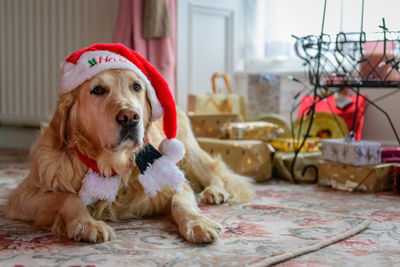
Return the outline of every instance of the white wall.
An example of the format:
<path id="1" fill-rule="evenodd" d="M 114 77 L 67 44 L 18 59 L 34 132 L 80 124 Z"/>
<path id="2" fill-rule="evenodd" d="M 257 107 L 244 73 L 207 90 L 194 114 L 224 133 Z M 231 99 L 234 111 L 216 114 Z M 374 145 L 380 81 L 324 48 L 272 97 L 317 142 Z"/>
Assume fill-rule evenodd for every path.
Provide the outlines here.
<path id="1" fill-rule="evenodd" d="M 219 71 L 233 74 L 238 71 L 243 74 L 237 76 L 235 88 L 242 93 L 246 91 L 246 80 L 243 71 L 243 43 L 242 0 L 177 0 L 178 8 L 178 40 L 177 54 L 178 58 L 177 79 L 178 87 L 177 104 L 185 110 L 188 93 L 198 93 L 209 92 L 211 88 L 210 77 L 213 72 Z M 69 1 L 69 5 L 79 10 L 82 5 L 89 6 L 91 11 L 88 31 L 93 41 L 111 41 L 117 14 L 118 0 L 91 0 L 85 1 L 73 0 L 58 0 L 63 2 Z M 393 144 L 395 140 L 383 115 L 372 107 L 367 107 L 363 136 L 367 139 L 380 141 Z M 29 147 L 39 129 L 10 127 L 3 124 L 0 128 L 0 147 Z M 281 95 L 280 100 L 281 114 L 288 118 L 291 99 L 301 86 L 285 78 L 288 74 L 283 74 L 281 80 Z M 383 101 L 379 102 L 391 115 L 396 127 L 400 130 L 400 93 Z M 368 94 L 372 99 L 388 91 L 388 89 L 365 89 L 364 92 Z M 1 8 L 15 8 L 13 0 L 0 0 Z M 64 42 L 73 44 L 77 48 L 87 45 L 70 38 L 65 38 Z M 19 10 L 5 10 L 4 13 L 20 15 Z M 43 3 L 50 5 L 52 0 L 39 0 Z M 19 34 L 15 37 L 26 38 L 25 34 Z M 64 58 L 66 54 L 57 54 L 60 59 Z M 29 13 L 34 11 L 24 8 L 25 12 Z M 71 24 L 77 22 L 66 18 Z M 37 0 L 31 0 L 30 5 L 34 4 Z M 301 78 L 305 76 L 302 74 L 297 74 Z M 49 13 L 52 8 L 48 8 Z"/>
<path id="2" fill-rule="evenodd" d="M 187 94 L 211 92 L 210 76 L 217 71 L 235 74 L 234 89 L 241 94 L 247 94 L 247 74 L 244 70 L 244 57 L 243 0 L 178 0 L 178 44 L 177 54 L 178 58 L 177 75 L 177 104 L 186 111 Z M 388 144 L 395 145 L 395 139 L 383 114 L 371 106 L 368 106 L 365 115 L 363 134 L 364 139 L 374 140 Z M 278 62 L 269 69 L 281 76 L 280 101 L 280 113 L 289 120 L 289 114 L 293 101 L 293 96 L 303 87 L 287 78 L 288 73 L 282 73 L 286 70 Z M 378 103 L 391 115 L 396 128 L 400 131 L 400 93 Z M 371 99 L 375 98 L 393 89 L 362 89 Z M 303 73 L 295 73 L 296 77 L 307 83 L 307 76 Z M 300 62 L 294 62 L 292 67 L 300 68 Z M 253 72 L 264 71 L 260 68 L 247 70 Z"/>
<path id="3" fill-rule="evenodd" d="M 368 140 L 375 140 L 393 145 L 399 146 L 391 129 L 389 123 L 383 113 L 379 112 L 376 108 L 371 105 L 367 105 L 367 108 L 365 114 L 365 118 L 363 132 L 363 137 Z M 385 94 L 390 92 L 397 91 L 398 93 L 376 103 L 388 113 L 398 133 L 400 136 L 400 92 L 398 88 L 393 89 L 379 88 L 377 89 L 363 89 L 362 92 L 367 94 L 372 100 Z"/>

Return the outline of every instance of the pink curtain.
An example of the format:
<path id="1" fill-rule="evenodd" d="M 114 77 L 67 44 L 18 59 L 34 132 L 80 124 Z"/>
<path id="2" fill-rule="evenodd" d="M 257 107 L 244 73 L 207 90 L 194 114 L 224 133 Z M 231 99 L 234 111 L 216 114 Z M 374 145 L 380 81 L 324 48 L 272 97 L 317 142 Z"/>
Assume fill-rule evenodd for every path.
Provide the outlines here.
<path id="1" fill-rule="evenodd" d="M 156 67 L 167 82 L 173 95 L 175 96 L 176 76 L 176 0 L 165 0 L 168 4 L 170 13 L 172 29 L 172 37 L 166 37 L 150 39 L 144 39 L 141 34 L 142 24 L 142 9 L 144 0 L 120 0 L 117 22 L 113 40 L 113 42 L 121 43 L 131 48 L 139 53 L 143 56 Z"/>

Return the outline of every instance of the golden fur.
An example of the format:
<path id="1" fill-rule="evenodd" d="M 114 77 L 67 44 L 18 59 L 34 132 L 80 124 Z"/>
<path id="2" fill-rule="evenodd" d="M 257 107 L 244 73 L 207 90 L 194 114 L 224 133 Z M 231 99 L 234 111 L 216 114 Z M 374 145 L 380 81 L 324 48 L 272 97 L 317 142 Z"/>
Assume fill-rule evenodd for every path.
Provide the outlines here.
<path id="1" fill-rule="evenodd" d="M 199 193 L 202 201 L 212 204 L 249 202 L 254 194 L 247 185 L 246 178 L 231 172 L 219 158 L 212 158 L 200 148 L 193 135 L 188 118 L 178 110 L 178 139 L 184 143 L 187 155 L 177 164 L 183 169 L 192 187 L 185 183 L 183 193 L 179 194 L 165 187 L 154 199 L 146 195 L 138 180 L 139 170 L 134 162 L 135 154 L 141 147 L 146 137 L 156 148 L 164 137 L 162 130 L 162 120 L 151 124 L 151 109 L 144 84 L 133 72 L 122 70 L 109 70 L 101 73 L 60 98 L 50 123 L 42 129 L 40 137 L 31 149 L 32 165 L 28 177 L 11 193 L 6 208 L 7 218 L 29 221 L 40 227 L 50 230 L 59 237 L 92 242 L 103 242 L 115 237 L 114 230 L 103 221 L 109 220 L 116 221 L 123 219 L 159 214 L 171 214 L 178 225 L 180 233 L 190 242 L 214 242 L 222 229 L 220 225 L 207 218 L 198 208 L 192 189 Z M 86 208 L 78 196 L 83 177 L 89 169 L 79 158 L 76 152 L 76 148 L 89 157 L 96 160 L 100 170 L 107 178 L 114 169 L 123 179 L 115 202 L 98 201 Z M 133 109 L 141 117 L 137 132 L 138 139 L 120 141 L 119 136 L 120 127 L 116 120 L 117 113 L 124 109 Z M 97 84 L 106 90 L 104 95 L 95 95 L 90 92 Z M 131 89 L 134 82 L 138 83 L 144 88 L 139 93 Z"/>

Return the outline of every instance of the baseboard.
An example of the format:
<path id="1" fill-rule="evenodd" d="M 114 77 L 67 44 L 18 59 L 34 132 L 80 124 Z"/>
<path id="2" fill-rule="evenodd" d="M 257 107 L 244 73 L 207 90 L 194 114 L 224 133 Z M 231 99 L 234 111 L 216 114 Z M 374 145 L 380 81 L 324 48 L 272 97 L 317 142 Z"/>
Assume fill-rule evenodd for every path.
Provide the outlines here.
<path id="1" fill-rule="evenodd" d="M 12 126 L 0 125 L 0 148 L 11 148 L 24 149 L 29 150 L 29 149 L 38 137 L 40 131 L 39 127 L 30 127 L 16 126 Z"/>

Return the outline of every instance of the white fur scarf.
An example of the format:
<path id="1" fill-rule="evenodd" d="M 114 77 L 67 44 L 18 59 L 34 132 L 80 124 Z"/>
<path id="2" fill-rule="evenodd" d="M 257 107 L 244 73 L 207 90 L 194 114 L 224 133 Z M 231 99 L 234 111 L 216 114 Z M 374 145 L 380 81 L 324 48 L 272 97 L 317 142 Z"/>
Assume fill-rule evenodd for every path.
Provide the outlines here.
<path id="1" fill-rule="evenodd" d="M 89 205 L 99 200 L 106 200 L 110 202 L 114 202 L 116 198 L 119 189 L 121 178 L 119 175 L 115 175 L 109 178 L 104 177 L 92 169 L 89 169 L 83 180 L 81 188 L 79 192 L 79 196 L 85 205 Z"/>
<path id="2" fill-rule="evenodd" d="M 155 160 L 153 164 L 149 165 L 144 173 L 139 175 L 139 181 L 143 187 L 146 194 L 150 195 L 151 197 L 155 197 L 158 191 L 161 191 L 163 186 L 169 187 L 175 190 L 176 192 L 181 193 L 183 192 L 183 183 L 187 182 L 187 181 L 183 173 L 170 159 L 165 156 L 163 156 Z"/>
<path id="3" fill-rule="evenodd" d="M 170 187 L 179 193 L 183 193 L 183 183 L 187 182 L 182 171 L 170 160 L 167 157 L 163 156 L 157 159 L 152 165 L 148 166 L 144 174 L 139 174 L 139 181 L 143 187 L 146 194 L 150 195 L 151 197 L 155 197 L 158 191 L 161 191 L 163 186 Z M 121 177 L 119 175 L 115 175 L 109 178 L 104 177 L 92 169 L 89 168 L 89 170 L 83 179 L 82 186 L 79 192 L 79 196 L 85 205 L 89 205 L 99 200 L 105 200 L 113 203 L 116 199 L 121 181 Z"/>

